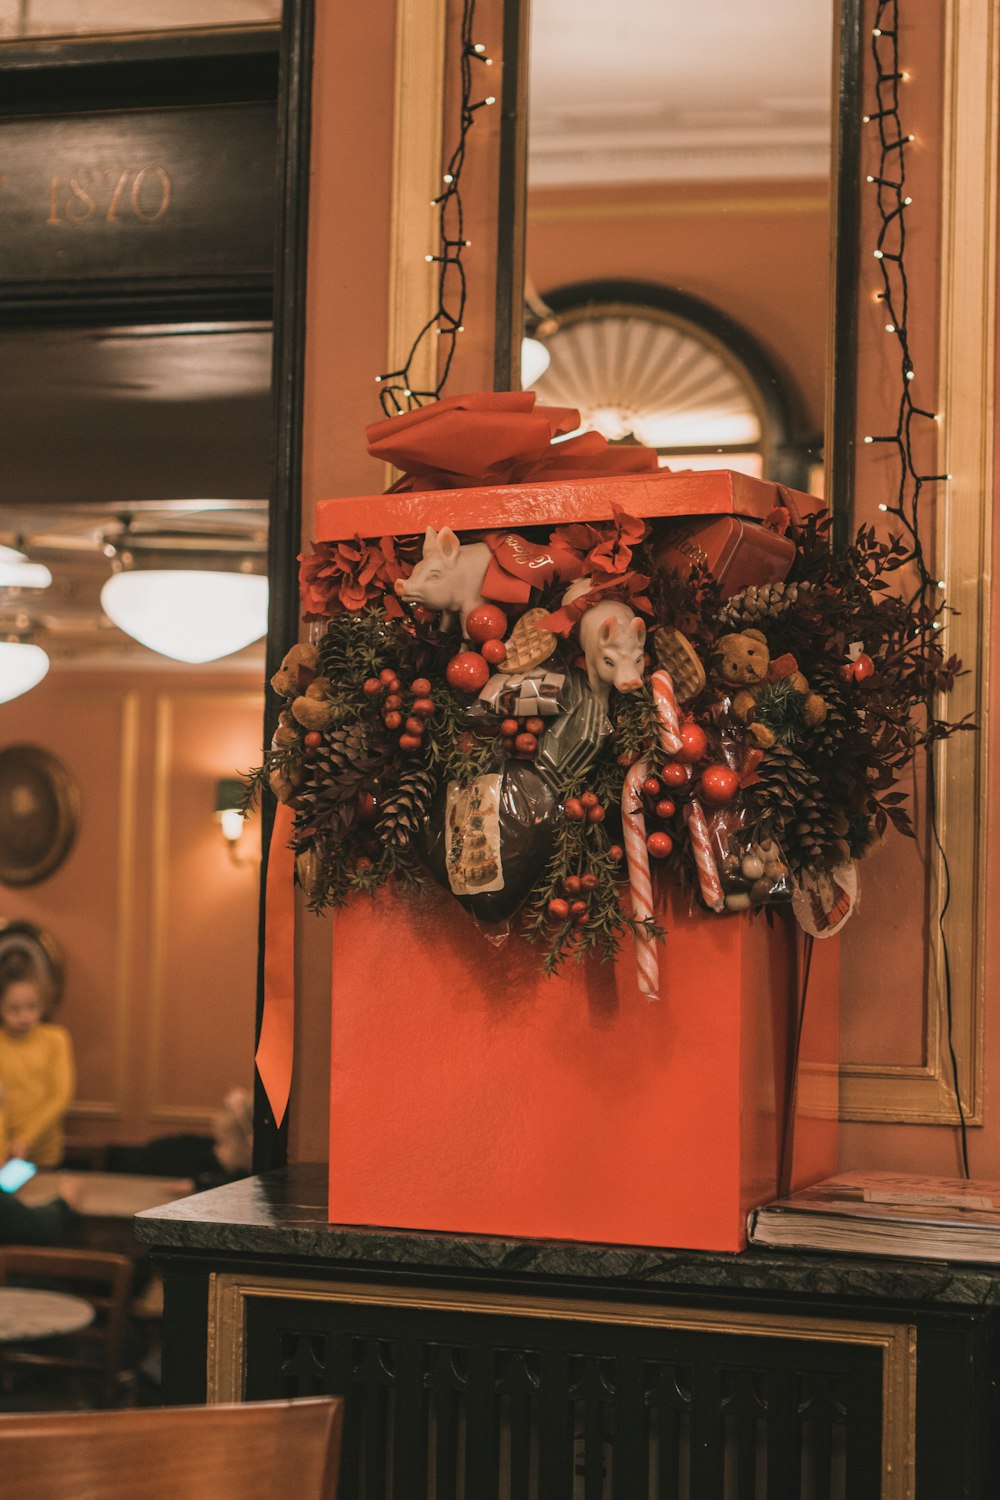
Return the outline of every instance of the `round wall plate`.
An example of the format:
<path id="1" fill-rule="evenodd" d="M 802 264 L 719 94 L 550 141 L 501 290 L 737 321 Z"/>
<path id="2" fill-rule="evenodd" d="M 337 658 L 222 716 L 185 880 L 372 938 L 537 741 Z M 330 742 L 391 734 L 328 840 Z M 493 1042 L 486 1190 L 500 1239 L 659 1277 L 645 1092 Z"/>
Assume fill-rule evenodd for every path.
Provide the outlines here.
<path id="1" fill-rule="evenodd" d="M 67 768 L 53 755 L 39 746 L 15 743 L 0 750 L 0 882 L 14 886 L 33 885 L 53 873 L 67 856 L 76 836 L 79 819 L 79 796 L 76 783 Z"/>

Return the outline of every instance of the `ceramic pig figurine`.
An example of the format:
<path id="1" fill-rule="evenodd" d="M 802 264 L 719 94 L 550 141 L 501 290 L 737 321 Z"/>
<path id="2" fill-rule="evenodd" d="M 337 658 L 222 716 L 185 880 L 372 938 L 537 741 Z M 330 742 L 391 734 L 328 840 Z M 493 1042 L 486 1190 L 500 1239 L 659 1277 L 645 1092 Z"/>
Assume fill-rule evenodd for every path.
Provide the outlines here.
<path id="1" fill-rule="evenodd" d="M 637 691 L 643 683 L 646 624 L 626 605 L 618 601 L 600 601 L 586 610 L 579 623 L 579 639 L 586 662 L 587 676 L 591 690 L 604 707 L 608 706 L 611 686 L 621 693 Z M 572 585 L 563 598 L 566 604 L 591 588 L 591 579 L 585 578 Z"/>
<path id="2" fill-rule="evenodd" d="M 472 610 L 483 603 L 482 585 L 492 554 L 486 543 L 461 544 L 453 531 L 445 526 L 439 532 L 427 527 L 421 558 L 408 578 L 395 580 L 395 592 L 402 601 L 421 604 L 430 609 L 442 611 L 441 629 L 448 629 L 453 614 L 458 613 L 463 634 L 467 616 Z"/>

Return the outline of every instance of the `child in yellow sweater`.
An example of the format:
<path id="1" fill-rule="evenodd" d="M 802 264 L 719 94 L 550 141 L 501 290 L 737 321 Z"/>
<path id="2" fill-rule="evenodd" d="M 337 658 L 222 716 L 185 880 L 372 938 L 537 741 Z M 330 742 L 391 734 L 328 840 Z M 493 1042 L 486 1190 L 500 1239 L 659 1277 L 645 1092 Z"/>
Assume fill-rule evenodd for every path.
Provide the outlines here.
<path id="1" fill-rule="evenodd" d="M 64 1154 L 63 1120 L 74 1093 L 74 1071 L 71 1043 L 66 1029 L 43 1021 L 45 1001 L 40 984 L 29 965 L 12 960 L 0 970 L 0 1163 L 10 1156 L 25 1157 L 41 1167 L 59 1166 Z"/>

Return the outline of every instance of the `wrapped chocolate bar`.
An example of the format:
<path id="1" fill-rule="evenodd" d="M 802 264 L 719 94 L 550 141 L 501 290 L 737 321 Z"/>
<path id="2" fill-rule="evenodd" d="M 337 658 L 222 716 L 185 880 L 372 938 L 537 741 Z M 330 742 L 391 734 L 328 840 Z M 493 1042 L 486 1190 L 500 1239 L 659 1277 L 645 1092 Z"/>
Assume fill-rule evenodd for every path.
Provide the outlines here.
<path id="1" fill-rule="evenodd" d="M 477 777 L 465 788 L 449 781 L 432 802 L 425 825 L 424 855 L 429 872 L 478 920 L 489 923 L 504 921 L 515 913 L 530 892 L 551 856 L 558 802 L 553 791 L 530 764 L 510 760 L 501 772 Z"/>
<path id="2" fill-rule="evenodd" d="M 505 716 L 530 717 L 552 717 L 560 712 L 559 699 L 566 680 L 565 673 L 538 668 L 512 673 L 495 673 L 479 694 L 479 701 L 495 713 Z"/>

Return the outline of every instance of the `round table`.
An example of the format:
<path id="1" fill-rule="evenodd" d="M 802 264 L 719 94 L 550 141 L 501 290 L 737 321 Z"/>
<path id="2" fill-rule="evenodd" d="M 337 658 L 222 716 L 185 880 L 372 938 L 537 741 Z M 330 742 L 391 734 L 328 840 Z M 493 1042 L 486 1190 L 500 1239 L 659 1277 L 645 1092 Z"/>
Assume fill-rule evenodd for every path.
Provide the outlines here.
<path id="1" fill-rule="evenodd" d="M 82 1298 L 52 1291 L 13 1287 L 0 1287 L 0 1343 L 20 1342 L 74 1333 L 86 1327 L 94 1320 L 95 1310 L 92 1304 Z"/>

